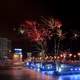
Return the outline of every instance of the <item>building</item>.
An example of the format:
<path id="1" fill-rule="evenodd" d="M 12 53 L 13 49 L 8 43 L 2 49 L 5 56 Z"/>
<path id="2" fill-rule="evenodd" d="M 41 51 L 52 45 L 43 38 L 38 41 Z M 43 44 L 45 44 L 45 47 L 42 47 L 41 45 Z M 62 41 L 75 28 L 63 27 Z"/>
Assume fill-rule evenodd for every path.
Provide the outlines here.
<path id="1" fill-rule="evenodd" d="M 14 50 L 15 52 L 13 56 L 13 61 L 16 62 L 22 61 L 22 49 L 18 48 L 15 48 Z"/>
<path id="2" fill-rule="evenodd" d="M 11 40 L 10 40 L 7 38 L 0 38 L 0 58 L 2 59 L 8 56 L 9 51 L 11 50 Z"/>

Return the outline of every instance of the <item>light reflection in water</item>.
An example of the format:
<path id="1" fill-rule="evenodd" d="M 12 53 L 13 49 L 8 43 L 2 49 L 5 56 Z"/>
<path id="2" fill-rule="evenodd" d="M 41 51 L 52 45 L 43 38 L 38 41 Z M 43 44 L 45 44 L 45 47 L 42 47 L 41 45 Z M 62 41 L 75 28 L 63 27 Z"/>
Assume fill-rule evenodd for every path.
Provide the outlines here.
<path id="1" fill-rule="evenodd" d="M 76 74 L 78 75 L 64 75 L 59 77 L 58 80 L 80 80 L 80 74 Z"/>

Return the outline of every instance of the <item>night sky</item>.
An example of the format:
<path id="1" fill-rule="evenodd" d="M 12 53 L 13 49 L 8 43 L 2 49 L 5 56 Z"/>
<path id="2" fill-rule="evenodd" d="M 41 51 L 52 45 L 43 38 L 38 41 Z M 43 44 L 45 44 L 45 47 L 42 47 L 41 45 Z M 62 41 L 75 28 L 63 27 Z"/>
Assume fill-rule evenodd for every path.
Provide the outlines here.
<path id="1" fill-rule="evenodd" d="M 50 15 L 58 17 L 62 20 L 63 24 L 63 27 L 64 31 L 75 30 L 76 30 L 80 31 L 80 15 L 78 15 L 79 13 L 79 7 L 77 3 L 69 2 L 53 2 L 50 0 L 43 1 L 41 0 L 40 1 L 36 0 L 5 0 L 7 1 L 3 0 L 1 1 L 0 2 L 0 36 L 3 37 L 7 37 L 12 40 L 13 43 L 15 43 L 17 44 L 13 46 L 19 47 L 21 45 L 18 43 L 21 43 L 20 38 L 17 34 L 17 33 L 13 31 L 14 26 L 17 25 L 25 19 L 26 19 L 31 16 L 35 17 L 43 15 L 44 16 L 48 15 L 48 16 Z M 76 3 L 77 5 L 75 8 Z"/>

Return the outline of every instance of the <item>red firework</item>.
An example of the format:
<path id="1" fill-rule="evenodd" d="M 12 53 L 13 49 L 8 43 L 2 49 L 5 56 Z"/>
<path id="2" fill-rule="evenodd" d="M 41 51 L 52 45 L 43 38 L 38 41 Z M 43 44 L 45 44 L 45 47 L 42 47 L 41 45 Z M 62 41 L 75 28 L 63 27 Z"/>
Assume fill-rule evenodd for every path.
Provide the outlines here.
<path id="1" fill-rule="evenodd" d="M 35 21 L 25 21 L 23 24 L 25 25 L 23 26 L 25 31 L 24 35 L 28 36 L 29 39 L 33 41 L 37 41 L 35 42 L 39 41 L 43 41 L 42 33 L 44 32 L 42 32 L 37 29 L 38 27 L 38 23 Z"/>
<path id="2" fill-rule="evenodd" d="M 51 32 L 50 27 L 52 29 L 56 28 L 54 27 L 60 28 L 62 25 L 61 21 L 59 19 L 55 19 L 55 21 L 53 18 L 47 19 L 46 20 L 43 16 L 44 20 L 44 21 L 47 27 L 45 28 L 44 26 L 40 26 L 38 22 L 34 21 L 27 20 L 22 24 L 25 31 L 24 34 L 26 36 L 32 41 L 38 42 L 39 41 L 43 41 L 47 39 L 47 38 L 50 39 L 53 35 L 52 30 Z"/>
<path id="3" fill-rule="evenodd" d="M 58 28 L 61 28 L 62 24 L 62 23 L 59 19 L 55 19 L 55 23 L 54 26 Z"/>

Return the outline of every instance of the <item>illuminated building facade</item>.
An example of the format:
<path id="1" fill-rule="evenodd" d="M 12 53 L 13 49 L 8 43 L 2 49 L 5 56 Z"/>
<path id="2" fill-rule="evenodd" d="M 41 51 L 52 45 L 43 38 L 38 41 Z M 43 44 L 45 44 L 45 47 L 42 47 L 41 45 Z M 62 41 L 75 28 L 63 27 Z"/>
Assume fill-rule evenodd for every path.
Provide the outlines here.
<path id="1" fill-rule="evenodd" d="M 15 62 L 22 61 L 22 49 L 18 48 L 15 48 L 14 50 L 15 52 L 13 56 L 13 61 Z"/>
<path id="2" fill-rule="evenodd" d="M 11 40 L 10 40 L 7 38 L 0 38 L 0 58 L 2 58 L 2 59 L 8 56 L 9 50 L 11 50 Z"/>

